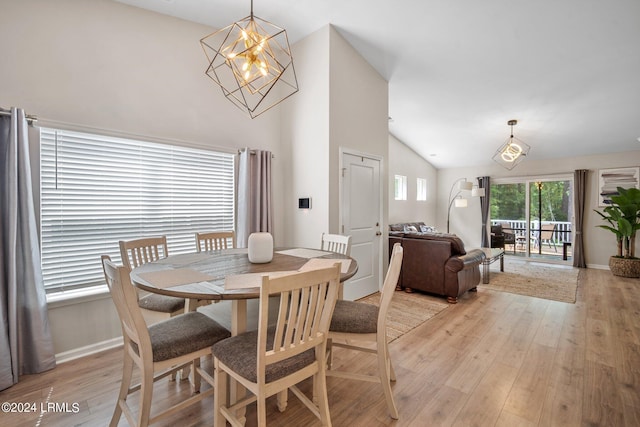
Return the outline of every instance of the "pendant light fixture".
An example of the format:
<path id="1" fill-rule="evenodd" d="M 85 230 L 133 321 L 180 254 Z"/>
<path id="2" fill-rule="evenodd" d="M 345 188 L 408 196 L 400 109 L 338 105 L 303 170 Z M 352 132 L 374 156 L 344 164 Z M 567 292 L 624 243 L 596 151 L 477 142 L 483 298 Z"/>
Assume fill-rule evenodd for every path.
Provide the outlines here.
<path id="1" fill-rule="evenodd" d="M 511 133 L 509 138 L 496 152 L 493 157 L 493 160 L 509 170 L 513 169 L 517 164 L 521 162 L 528 153 L 530 149 L 530 146 L 513 136 L 513 126 L 517 124 L 517 120 L 510 120 L 506 123 L 511 127 Z"/>
<path id="2" fill-rule="evenodd" d="M 222 29 L 202 38 L 200 42 L 209 62 L 205 73 L 220 86 L 225 97 L 254 118 L 271 108 L 298 91 L 298 85 L 287 35 L 285 30 L 253 15 L 253 0 L 251 0 L 251 10 L 250 15 Z"/>

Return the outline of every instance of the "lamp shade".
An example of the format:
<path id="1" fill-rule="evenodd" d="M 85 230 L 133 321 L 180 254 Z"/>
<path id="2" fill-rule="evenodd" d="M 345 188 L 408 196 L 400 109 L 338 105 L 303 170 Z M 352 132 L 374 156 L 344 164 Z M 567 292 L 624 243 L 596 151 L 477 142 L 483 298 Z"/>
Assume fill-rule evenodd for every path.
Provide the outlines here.
<path id="1" fill-rule="evenodd" d="M 267 232 L 259 232 L 250 234 L 248 241 L 248 258 L 251 263 L 267 263 L 271 261 L 273 257 L 273 238 L 271 234 Z"/>
<path id="2" fill-rule="evenodd" d="M 466 207 L 468 206 L 468 202 L 467 199 L 463 198 L 456 198 L 454 203 L 455 205 L 455 207 Z"/>
<path id="3" fill-rule="evenodd" d="M 485 190 L 484 188 L 476 187 L 477 188 L 473 188 L 472 191 L 471 195 L 474 197 L 485 197 Z"/>
<path id="4" fill-rule="evenodd" d="M 473 183 L 470 181 L 463 180 L 465 181 L 459 181 L 458 186 L 459 190 L 472 190 L 473 186 Z"/>

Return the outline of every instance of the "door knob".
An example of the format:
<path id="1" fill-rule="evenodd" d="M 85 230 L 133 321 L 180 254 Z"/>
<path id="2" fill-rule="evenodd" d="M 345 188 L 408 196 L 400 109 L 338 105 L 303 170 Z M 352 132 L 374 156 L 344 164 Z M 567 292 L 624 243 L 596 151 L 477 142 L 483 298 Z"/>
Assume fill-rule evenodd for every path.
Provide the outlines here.
<path id="1" fill-rule="evenodd" d="M 382 234 L 379 230 L 377 233 L 376 231 L 376 236 L 380 236 Z"/>

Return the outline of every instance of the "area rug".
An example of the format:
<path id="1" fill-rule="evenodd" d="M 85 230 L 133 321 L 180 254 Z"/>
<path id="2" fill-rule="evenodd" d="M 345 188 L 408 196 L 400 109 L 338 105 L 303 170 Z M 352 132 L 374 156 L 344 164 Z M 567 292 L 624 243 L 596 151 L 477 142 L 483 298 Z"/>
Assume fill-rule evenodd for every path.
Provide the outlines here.
<path id="1" fill-rule="evenodd" d="M 387 317 L 387 336 L 389 342 L 393 341 L 436 315 L 448 307 L 449 305 L 444 299 L 416 293 L 408 293 L 401 291 L 396 291 L 393 296 Z M 378 292 L 363 298 L 357 301 L 379 306 L 381 294 Z"/>
<path id="2" fill-rule="evenodd" d="M 505 255 L 504 273 L 499 271 L 499 261 L 492 263 L 490 270 L 490 284 L 479 284 L 479 289 L 487 289 L 570 303 L 575 303 L 579 269 L 564 265 L 548 264 L 537 262 L 520 260 Z"/>

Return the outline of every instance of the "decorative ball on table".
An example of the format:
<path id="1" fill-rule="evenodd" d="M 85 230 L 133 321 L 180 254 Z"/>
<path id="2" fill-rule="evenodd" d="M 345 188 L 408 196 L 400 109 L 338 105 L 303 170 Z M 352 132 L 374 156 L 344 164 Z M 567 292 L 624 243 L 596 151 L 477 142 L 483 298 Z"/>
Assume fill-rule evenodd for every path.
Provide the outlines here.
<path id="1" fill-rule="evenodd" d="M 250 234 L 248 241 L 248 258 L 251 263 L 267 263 L 271 261 L 273 257 L 273 238 L 271 234 L 267 232 L 258 232 Z"/>

